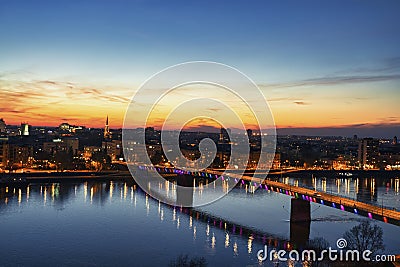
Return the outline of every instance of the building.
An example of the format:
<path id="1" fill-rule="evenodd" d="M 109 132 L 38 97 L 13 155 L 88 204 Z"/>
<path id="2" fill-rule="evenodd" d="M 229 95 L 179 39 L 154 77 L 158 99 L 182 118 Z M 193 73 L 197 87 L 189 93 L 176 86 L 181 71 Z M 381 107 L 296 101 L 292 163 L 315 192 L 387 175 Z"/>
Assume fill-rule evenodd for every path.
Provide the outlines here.
<path id="1" fill-rule="evenodd" d="M 84 150 L 83 157 L 87 160 L 91 159 L 93 155 L 93 154 L 98 153 L 102 151 L 102 148 L 97 146 L 84 146 Z"/>
<path id="2" fill-rule="evenodd" d="M 20 134 L 20 135 L 24 136 L 28 136 L 30 135 L 30 131 L 31 127 L 29 124 L 25 123 L 21 123 Z"/>
<path id="3" fill-rule="evenodd" d="M 64 143 L 67 149 L 67 150 L 71 149 L 73 153 L 73 155 L 77 155 L 78 154 L 79 146 L 79 140 L 80 139 L 71 137 L 69 138 L 65 138 L 63 139 L 63 143 Z"/>
<path id="4" fill-rule="evenodd" d="M 358 159 L 359 167 L 362 169 L 374 169 L 378 168 L 379 162 L 379 140 L 371 138 L 364 138 L 359 141 L 358 154 Z"/>
<path id="5" fill-rule="evenodd" d="M 61 132 L 68 133 L 76 133 L 77 131 L 85 129 L 85 126 L 81 126 L 71 125 L 67 123 L 63 123 L 58 126 L 60 127 L 58 127 Z"/>
<path id="6" fill-rule="evenodd" d="M 67 123 L 63 123 L 59 125 L 59 130 L 63 131 L 67 131 L 69 132 L 71 127 L 72 126 Z"/>
<path id="7" fill-rule="evenodd" d="M 120 157 L 121 159 L 123 154 L 122 147 L 122 141 L 118 140 L 112 140 L 110 141 L 103 141 L 102 144 L 102 148 L 111 159 L 113 161 L 118 160 Z"/>
<path id="8" fill-rule="evenodd" d="M 53 155 L 57 152 L 64 151 L 68 152 L 71 148 L 73 155 L 77 155 L 78 154 L 79 144 L 79 139 L 77 138 L 65 138 L 63 139 L 55 139 L 54 138 L 52 142 L 44 142 L 43 145 L 43 151 Z"/>
<path id="9" fill-rule="evenodd" d="M 112 136 L 110 131 L 109 124 L 109 119 L 107 115 L 104 131 L 104 139 L 111 139 Z"/>
<path id="10" fill-rule="evenodd" d="M 351 168 L 351 161 L 345 157 L 344 156 L 340 156 L 338 157 L 332 161 L 332 168 L 335 170 L 350 170 Z"/>
<path id="11" fill-rule="evenodd" d="M 8 144 L 7 153 L 8 151 L 7 165 L 11 166 L 22 167 L 30 166 L 33 161 L 33 147 L 29 145 L 23 144 Z"/>
<path id="12" fill-rule="evenodd" d="M 250 129 L 247 129 L 246 132 L 249 139 L 252 137 L 253 133 L 254 132 Z"/>
<path id="13" fill-rule="evenodd" d="M 395 145 L 399 142 L 398 141 L 397 136 L 394 136 L 392 144 Z"/>
<path id="14" fill-rule="evenodd" d="M 6 138 L 1 138 L 0 136 L 0 166 L 3 167 L 7 166 L 8 154 L 8 147 L 7 143 L 8 139 Z"/>
<path id="15" fill-rule="evenodd" d="M 281 154 L 279 153 L 275 153 L 275 154 L 271 168 L 272 169 L 281 169 Z"/>
<path id="16" fill-rule="evenodd" d="M 228 127 L 228 129 L 222 128 L 220 130 L 219 143 L 222 144 L 230 144 L 230 141 L 231 131 Z"/>
<path id="17" fill-rule="evenodd" d="M 3 119 L 2 117 L 0 120 L 0 134 L 2 133 L 6 133 L 6 125 L 4 120 Z"/>

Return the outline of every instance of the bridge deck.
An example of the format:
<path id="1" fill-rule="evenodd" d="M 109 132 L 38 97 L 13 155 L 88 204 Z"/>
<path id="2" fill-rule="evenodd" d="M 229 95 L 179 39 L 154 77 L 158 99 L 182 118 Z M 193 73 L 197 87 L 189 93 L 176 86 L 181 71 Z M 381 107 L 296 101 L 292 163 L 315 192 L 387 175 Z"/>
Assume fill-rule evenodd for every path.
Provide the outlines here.
<path id="1" fill-rule="evenodd" d="M 355 213 L 361 215 L 391 223 L 392 224 L 400 225 L 400 212 L 393 209 L 390 209 L 369 204 L 344 197 L 329 194 L 325 192 L 319 192 L 309 189 L 290 185 L 275 181 L 259 179 L 246 175 L 241 176 L 230 172 L 229 177 L 240 179 L 250 182 L 251 181 L 261 184 L 266 185 L 270 190 L 291 195 L 295 197 L 306 197 L 306 200 L 342 209 L 342 210 Z M 219 171 L 208 170 L 209 173 L 216 175 L 222 175 L 223 173 Z"/>

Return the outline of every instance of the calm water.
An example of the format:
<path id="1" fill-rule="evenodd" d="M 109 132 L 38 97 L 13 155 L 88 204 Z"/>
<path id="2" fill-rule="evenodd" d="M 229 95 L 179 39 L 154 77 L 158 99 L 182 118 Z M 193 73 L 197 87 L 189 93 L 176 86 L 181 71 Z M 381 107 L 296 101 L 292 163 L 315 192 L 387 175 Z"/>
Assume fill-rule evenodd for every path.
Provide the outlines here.
<path id="1" fill-rule="evenodd" d="M 88 183 L 38 184 L 18 188 L 9 187 L 0 189 L 0 266 L 166 266 L 179 255 L 186 254 L 190 257 L 201 256 L 207 260 L 209 266 L 235 266 L 260 265 L 255 254 L 266 243 L 272 246 L 285 247 L 290 238 L 289 230 L 290 197 L 278 193 L 261 190 L 251 193 L 242 188 L 235 188 L 229 195 L 210 205 L 193 210 L 174 208 L 163 204 L 149 197 L 133 184 L 122 182 L 92 182 Z M 333 246 L 343 233 L 365 218 L 313 203 L 310 238 L 323 237 Z M 384 241 L 387 253 L 400 254 L 400 227 L 376 222 L 384 230 Z M 394 183 L 390 188 L 390 198 L 394 198 L 399 204 L 399 195 Z M 324 181 L 317 178 L 317 183 Z"/>

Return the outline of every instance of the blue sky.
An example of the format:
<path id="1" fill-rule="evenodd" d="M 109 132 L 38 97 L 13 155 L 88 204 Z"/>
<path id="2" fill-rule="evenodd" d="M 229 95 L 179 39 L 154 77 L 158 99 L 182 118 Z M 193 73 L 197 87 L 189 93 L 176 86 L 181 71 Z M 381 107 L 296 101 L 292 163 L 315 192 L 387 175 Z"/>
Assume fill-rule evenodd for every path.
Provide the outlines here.
<path id="1" fill-rule="evenodd" d="M 379 117 L 391 115 L 400 123 L 399 111 L 394 109 L 393 98 L 399 101 L 400 49 L 400 1 L 394 1 L 204 1 L 2 1 L 0 3 L 0 74 L 3 79 L 29 82 L 47 80 L 73 83 L 82 86 L 109 86 L 98 90 L 112 90 L 129 98 L 129 94 L 120 88 L 138 86 L 147 78 L 156 72 L 171 65 L 192 60 L 207 60 L 221 62 L 235 67 L 247 74 L 258 84 L 280 86 L 296 91 L 296 103 L 313 103 L 320 99 L 342 94 L 347 100 L 348 92 L 354 90 L 359 97 L 374 98 L 377 89 L 388 97 L 388 111 Z M 294 91 L 286 90 L 278 92 L 265 90 L 267 98 L 290 98 Z M 348 124 L 363 123 L 362 119 L 349 121 Z M 318 90 L 317 99 L 313 98 L 314 90 Z M 295 126 L 313 126 L 306 123 Z M 4 91 L 12 91 L 9 85 Z M 289 122 L 280 123 L 289 127 Z M 376 118 L 373 123 L 381 123 Z"/>
<path id="2" fill-rule="evenodd" d="M 219 61 L 236 66 L 261 82 L 303 79 L 322 76 L 363 66 L 375 67 L 385 60 L 399 56 L 400 35 L 399 31 L 400 19 L 398 15 L 400 5 L 399 1 L 314 1 L 294 2 L 243 1 L 239 2 L 193 1 L 151 1 L 1 1 L 1 41 L 2 70 L 36 67 L 46 75 L 49 71 L 61 76 L 67 73 L 104 73 L 111 76 L 120 72 L 138 71 L 145 77 L 163 67 L 189 60 L 206 60 Z M 55 71 L 54 60 L 61 67 Z"/>

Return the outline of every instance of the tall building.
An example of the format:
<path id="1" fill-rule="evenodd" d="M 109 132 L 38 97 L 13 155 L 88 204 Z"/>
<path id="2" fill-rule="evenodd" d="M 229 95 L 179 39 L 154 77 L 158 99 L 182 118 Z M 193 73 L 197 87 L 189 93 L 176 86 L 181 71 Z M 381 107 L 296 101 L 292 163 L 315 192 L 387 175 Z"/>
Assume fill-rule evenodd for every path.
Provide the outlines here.
<path id="1" fill-rule="evenodd" d="M 379 140 L 371 138 L 364 138 L 359 141 L 358 154 L 358 158 L 359 166 L 363 169 L 373 169 L 378 168 L 379 150 Z"/>
<path id="2" fill-rule="evenodd" d="M 7 165 L 8 155 L 8 145 L 7 143 L 8 139 L 6 139 L 0 138 L 0 166 L 5 167 Z"/>
<path id="3" fill-rule="evenodd" d="M 25 136 L 29 136 L 30 132 L 30 130 L 31 126 L 27 123 L 21 123 L 20 134 L 21 135 Z"/>
<path id="4" fill-rule="evenodd" d="M 107 114 L 107 116 L 104 130 L 104 139 L 111 139 L 111 133 L 109 127 L 109 119 Z"/>
<path id="5" fill-rule="evenodd" d="M 231 131 L 228 127 L 228 129 L 222 128 L 220 130 L 219 143 L 224 144 L 229 144 L 230 142 L 230 137 Z"/>
<path id="6" fill-rule="evenodd" d="M 5 133 L 6 131 L 6 125 L 4 120 L 3 119 L 2 117 L 0 120 L 0 133 Z"/>

